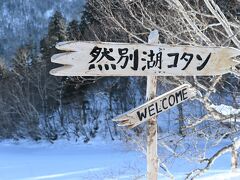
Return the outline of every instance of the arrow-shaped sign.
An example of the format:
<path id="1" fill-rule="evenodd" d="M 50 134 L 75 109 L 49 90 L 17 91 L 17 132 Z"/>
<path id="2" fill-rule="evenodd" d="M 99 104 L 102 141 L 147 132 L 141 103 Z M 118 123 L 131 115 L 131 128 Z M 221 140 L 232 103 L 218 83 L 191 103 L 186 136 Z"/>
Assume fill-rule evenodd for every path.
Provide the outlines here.
<path id="1" fill-rule="evenodd" d="M 227 73 L 240 62 L 235 60 L 234 57 L 240 55 L 240 51 L 234 48 L 214 47 L 203 47 L 181 46 L 158 44 L 153 45 L 145 44 L 113 43 L 108 42 L 104 43 L 90 42 L 63 42 L 57 44 L 56 48 L 67 52 L 54 55 L 51 60 L 54 63 L 62 64 L 64 66 L 51 70 L 50 74 L 57 76 L 145 76 L 149 75 L 160 76 L 199 76 L 218 75 Z"/>
<path id="2" fill-rule="evenodd" d="M 160 113 L 165 111 L 185 101 L 190 98 L 194 97 L 196 95 L 196 91 L 192 88 L 191 89 L 189 84 L 184 84 L 172 90 L 153 99 L 140 106 L 129 111 L 117 117 L 113 120 L 117 122 L 119 126 L 126 126 L 130 128 L 136 127 L 138 125 L 144 122 Z"/>

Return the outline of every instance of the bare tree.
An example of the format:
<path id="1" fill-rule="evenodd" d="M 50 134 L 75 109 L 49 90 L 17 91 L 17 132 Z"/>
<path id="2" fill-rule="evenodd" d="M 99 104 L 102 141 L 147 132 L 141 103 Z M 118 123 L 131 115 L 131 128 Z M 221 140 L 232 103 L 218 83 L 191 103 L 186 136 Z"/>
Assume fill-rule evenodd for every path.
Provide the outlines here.
<path id="1" fill-rule="evenodd" d="M 93 18 L 97 21 L 89 26 L 88 30 L 93 33 L 99 40 L 116 40 L 116 38 L 109 39 L 114 34 L 125 36 L 121 40 L 132 42 L 146 43 L 148 33 L 153 29 L 157 29 L 160 33 L 160 39 L 161 43 L 182 45 L 203 46 L 215 47 L 218 46 L 240 48 L 239 33 L 240 25 L 239 18 L 235 15 L 236 11 L 234 3 L 228 6 L 233 7 L 233 11 L 222 11 L 221 8 L 224 8 L 223 1 L 218 1 L 218 5 L 214 0 L 195 1 L 185 0 L 164 0 L 160 1 L 130 0 L 121 1 L 99 0 L 89 0 L 87 3 L 94 13 Z M 214 141 L 220 142 L 223 138 L 229 138 L 231 143 L 216 152 L 214 156 L 198 160 L 202 163 L 207 162 L 206 168 L 195 170 L 186 177 L 191 178 L 196 177 L 209 168 L 215 159 L 219 157 L 226 152 L 232 152 L 232 167 L 234 170 L 237 166 L 238 135 L 239 131 L 238 122 L 239 114 L 226 114 L 216 109 L 219 102 L 215 94 L 223 87 L 227 86 L 228 83 L 234 86 L 228 94 L 234 94 L 233 98 L 239 97 L 239 86 L 231 84 L 233 80 L 239 82 L 240 73 L 239 72 L 239 65 L 230 70 L 234 75 L 227 74 L 222 76 L 206 77 L 160 77 L 159 80 L 162 83 L 170 84 L 175 86 L 189 81 L 198 91 L 198 95 L 196 99 L 196 104 L 200 105 L 200 112 L 202 108 L 204 112 L 201 116 L 190 116 L 184 121 L 181 105 L 179 108 L 179 119 L 181 130 L 184 125 L 186 131 L 190 131 L 197 135 L 201 135 L 197 131 L 200 127 L 204 127 L 201 132 L 202 136 L 210 138 L 215 137 Z M 205 124 L 217 125 L 219 130 L 209 130 Z M 223 94 L 226 89 L 222 88 L 220 99 L 224 99 Z M 95 31 L 94 29 L 97 25 L 101 31 Z M 164 147 L 168 149 L 170 146 L 165 144 Z M 174 149 L 170 148 L 174 154 L 176 154 Z M 228 78 L 228 82 L 224 81 Z M 230 104 L 229 106 L 235 106 Z"/>

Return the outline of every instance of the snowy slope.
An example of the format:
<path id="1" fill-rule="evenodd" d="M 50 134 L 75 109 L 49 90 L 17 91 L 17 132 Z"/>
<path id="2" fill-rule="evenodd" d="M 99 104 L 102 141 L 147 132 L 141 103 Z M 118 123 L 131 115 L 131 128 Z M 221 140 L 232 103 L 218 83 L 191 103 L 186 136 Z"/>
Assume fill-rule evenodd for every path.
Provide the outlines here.
<path id="1" fill-rule="evenodd" d="M 10 59 L 8 56 L 12 55 L 19 46 L 27 43 L 31 43 L 38 44 L 43 35 L 47 33 L 47 30 L 49 19 L 54 13 L 56 11 L 60 11 L 67 20 L 68 21 L 75 19 L 80 20 L 82 11 L 83 10 L 84 0 L 46 0 L 42 1 L 34 0 L 0 0 L 0 55 L 5 55 L 6 59 Z"/>
<path id="2" fill-rule="evenodd" d="M 87 144 L 65 141 L 59 141 L 54 144 L 44 142 L 40 143 L 24 142 L 16 143 L 4 141 L 0 143 L 0 179 L 3 180 L 83 180 L 93 180 L 97 179 L 110 180 L 127 180 L 138 179 L 142 180 L 146 179 L 145 175 L 146 167 L 145 159 L 144 155 L 140 152 L 135 151 L 125 144 L 118 142 L 106 142 L 99 139 Z M 212 170 L 199 179 L 204 180 L 226 180 L 224 179 L 235 180 L 240 179 L 240 173 L 230 173 L 229 168 L 229 154 L 217 160 Z M 174 164 L 170 169 L 176 178 L 180 180 L 184 178 L 189 169 L 194 165 L 180 159 L 176 159 Z M 159 179 L 169 179 L 160 174 L 159 175 Z"/>
<path id="3" fill-rule="evenodd" d="M 134 177 L 139 175 L 138 171 L 143 172 L 140 168 L 144 168 L 145 163 L 145 159 L 141 153 L 127 150 L 129 149 L 123 144 L 113 142 L 111 143 L 96 141 L 90 144 L 74 143 L 60 141 L 54 144 L 43 143 L 37 144 L 26 142 L 19 144 L 14 144 L 6 142 L 0 144 L 0 180 L 38 180 L 43 179 L 66 180 L 93 179 L 112 179 L 116 177 L 119 179 L 131 179 Z"/>

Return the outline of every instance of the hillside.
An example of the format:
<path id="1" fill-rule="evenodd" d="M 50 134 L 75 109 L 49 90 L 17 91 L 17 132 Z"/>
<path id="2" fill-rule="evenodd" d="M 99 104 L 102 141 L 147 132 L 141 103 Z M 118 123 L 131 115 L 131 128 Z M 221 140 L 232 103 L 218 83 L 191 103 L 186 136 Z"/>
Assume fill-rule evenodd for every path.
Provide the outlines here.
<path id="1" fill-rule="evenodd" d="M 30 0 L 10 0 L 6 1 L 0 1 L 0 38 L 0 55 L 4 56 L 8 61 L 11 57 L 17 48 L 20 46 L 30 42 L 38 45 L 40 40 L 45 33 L 46 35 L 49 21 L 49 18 L 53 15 L 55 11 L 59 11 L 63 14 L 67 21 L 74 19 L 78 20 L 80 19 L 84 3 L 84 0 L 46 0 L 42 1 Z"/>

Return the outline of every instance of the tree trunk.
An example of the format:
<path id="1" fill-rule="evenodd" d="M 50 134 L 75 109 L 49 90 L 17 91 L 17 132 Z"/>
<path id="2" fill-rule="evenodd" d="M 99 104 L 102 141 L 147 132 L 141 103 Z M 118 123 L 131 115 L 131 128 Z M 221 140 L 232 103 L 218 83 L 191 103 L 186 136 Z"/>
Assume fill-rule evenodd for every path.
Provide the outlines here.
<path id="1" fill-rule="evenodd" d="M 231 156 L 232 154 L 231 161 L 231 168 L 234 173 L 237 169 L 238 165 L 238 153 L 235 145 L 235 141 L 232 147 Z"/>
<path id="2" fill-rule="evenodd" d="M 184 123 L 184 119 L 183 108 L 182 104 L 180 104 L 177 106 L 179 114 L 178 116 L 179 126 L 179 134 L 183 136 L 184 136 L 184 132 L 183 131 L 185 124 Z"/>

